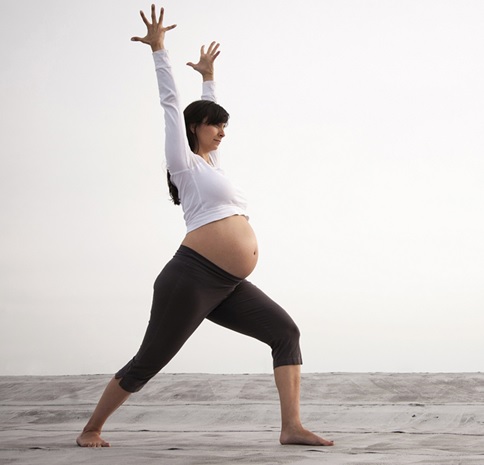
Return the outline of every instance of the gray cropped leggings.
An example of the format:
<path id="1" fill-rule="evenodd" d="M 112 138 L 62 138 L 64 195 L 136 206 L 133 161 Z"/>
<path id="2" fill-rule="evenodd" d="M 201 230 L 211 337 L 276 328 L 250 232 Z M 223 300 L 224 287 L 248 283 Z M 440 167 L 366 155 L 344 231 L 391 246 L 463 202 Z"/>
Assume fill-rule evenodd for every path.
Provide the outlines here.
<path id="1" fill-rule="evenodd" d="M 285 365 L 301 365 L 302 361 L 299 345 L 299 330 L 289 315 L 277 304 L 247 280 L 238 278 L 226 272 L 188 247 L 181 246 L 173 258 L 164 268 L 154 283 L 154 294 L 149 324 L 139 351 L 129 363 L 115 374 L 115 378 L 120 380 L 119 385 L 128 392 L 137 392 L 170 361 L 205 318 L 220 325 L 262 341 L 271 347 L 274 367 Z"/>

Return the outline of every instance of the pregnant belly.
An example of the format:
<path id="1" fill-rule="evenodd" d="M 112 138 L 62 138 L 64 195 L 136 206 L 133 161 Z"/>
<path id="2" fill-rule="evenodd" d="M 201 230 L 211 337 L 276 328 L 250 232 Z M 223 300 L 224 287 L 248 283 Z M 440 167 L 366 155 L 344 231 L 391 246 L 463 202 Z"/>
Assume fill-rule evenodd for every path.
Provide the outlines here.
<path id="1" fill-rule="evenodd" d="M 237 215 L 207 224 L 187 234 L 182 244 L 194 250 L 215 264 L 229 273 L 240 278 L 246 278 L 254 269 L 256 265 L 258 257 L 258 253 L 257 242 L 254 231 L 244 216 Z"/>

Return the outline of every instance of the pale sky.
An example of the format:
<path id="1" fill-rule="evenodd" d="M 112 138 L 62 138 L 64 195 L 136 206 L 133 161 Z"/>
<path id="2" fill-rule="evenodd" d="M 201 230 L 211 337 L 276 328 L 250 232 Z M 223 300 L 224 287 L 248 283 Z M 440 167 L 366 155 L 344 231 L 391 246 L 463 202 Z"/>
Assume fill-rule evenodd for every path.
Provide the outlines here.
<path id="1" fill-rule="evenodd" d="M 231 121 L 221 148 L 225 170 L 247 194 L 252 225 L 259 239 L 260 263 L 249 279 L 284 307 L 301 327 L 304 372 L 353 371 L 482 371 L 484 316 L 484 61 L 484 1 L 439 0 L 311 0 L 295 3 L 278 0 L 213 1 L 167 0 L 165 22 L 179 24 L 165 39 L 184 105 L 200 97 L 200 77 L 184 63 L 197 60 L 200 46 L 216 39 L 222 44 L 216 72 L 219 101 L 231 114 Z M 132 0 L 38 1 L 0 0 L 0 98 L 2 112 L 0 174 L 0 375 L 112 373 L 125 364 L 137 351 L 148 320 L 154 279 L 176 250 L 185 232 L 181 209 L 169 203 L 163 164 L 163 121 L 150 49 L 129 40 L 132 35 L 145 35 L 139 9 L 149 10 L 150 3 Z M 271 372 L 270 348 L 206 321 L 164 372 Z"/>

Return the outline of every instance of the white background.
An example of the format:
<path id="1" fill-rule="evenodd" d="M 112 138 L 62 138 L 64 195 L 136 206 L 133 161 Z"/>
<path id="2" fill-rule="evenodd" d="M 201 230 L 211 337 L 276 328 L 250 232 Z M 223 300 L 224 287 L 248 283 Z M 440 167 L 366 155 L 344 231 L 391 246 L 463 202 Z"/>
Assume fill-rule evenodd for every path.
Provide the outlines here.
<path id="1" fill-rule="evenodd" d="M 166 38 L 184 105 L 200 97 L 200 78 L 184 63 L 197 60 L 200 45 L 218 39 L 222 52 L 217 61 L 218 100 L 232 115 L 222 149 L 224 168 L 249 197 L 251 222 L 260 242 L 260 263 L 250 279 L 288 310 L 301 328 L 305 371 L 481 371 L 484 348 L 484 218 L 484 120 L 483 1 L 408 0 L 311 0 L 294 3 L 280 0 L 221 1 L 171 0 L 166 2 L 166 22 L 179 24 Z M 0 172 L 0 375 L 105 373 L 117 370 L 136 353 L 148 321 L 153 281 L 180 244 L 185 230 L 181 210 L 169 203 L 163 164 L 163 119 L 149 47 L 129 41 L 132 35 L 145 35 L 138 9 L 149 10 L 149 3 L 131 0 L 35 1 L 0 0 L 0 55 L 1 149 Z M 165 370 L 169 372 L 270 372 L 270 350 L 260 343 L 205 322 Z"/>

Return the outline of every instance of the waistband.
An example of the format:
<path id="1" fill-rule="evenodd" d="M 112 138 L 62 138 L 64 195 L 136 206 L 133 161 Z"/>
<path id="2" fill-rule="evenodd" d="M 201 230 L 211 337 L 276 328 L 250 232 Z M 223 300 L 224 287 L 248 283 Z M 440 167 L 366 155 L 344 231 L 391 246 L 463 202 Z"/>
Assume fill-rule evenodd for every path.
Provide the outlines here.
<path id="1" fill-rule="evenodd" d="M 234 282 L 235 285 L 243 281 L 244 279 L 235 276 L 229 273 L 200 254 L 194 250 L 184 245 L 180 245 L 179 249 L 175 252 L 174 258 L 178 258 L 185 261 L 191 262 L 195 262 L 203 268 L 204 268 L 209 272 L 217 274 L 226 279 Z"/>

